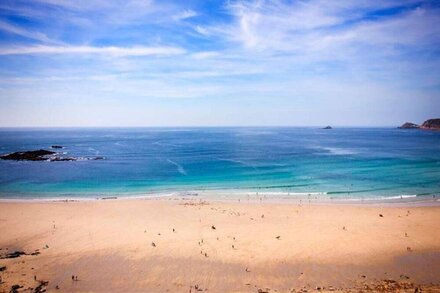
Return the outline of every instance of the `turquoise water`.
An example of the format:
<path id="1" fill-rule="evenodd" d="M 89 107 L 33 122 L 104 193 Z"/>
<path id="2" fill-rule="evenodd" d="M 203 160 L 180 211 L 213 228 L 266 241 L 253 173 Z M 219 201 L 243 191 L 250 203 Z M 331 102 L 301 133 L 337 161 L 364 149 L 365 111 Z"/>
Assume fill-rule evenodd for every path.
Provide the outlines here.
<path id="1" fill-rule="evenodd" d="M 340 128 L 329 130 L 313 128 L 112 128 L 105 129 L 85 128 L 81 129 L 0 129 L 0 153 L 47 148 L 55 144 L 64 146 L 65 155 L 82 157 L 105 156 L 105 161 L 48 162 L 0 161 L 0 198 L 79 197 L 89 196 L 155 194 L 159 193 L 225 189 L 271 193 L 284 192 L 293 197 L 306 193 L 331 197 L 352 198 L 407 196 L 429 196 L 440 194 L 440 131 L 404 130 L 388 128 Z"/>

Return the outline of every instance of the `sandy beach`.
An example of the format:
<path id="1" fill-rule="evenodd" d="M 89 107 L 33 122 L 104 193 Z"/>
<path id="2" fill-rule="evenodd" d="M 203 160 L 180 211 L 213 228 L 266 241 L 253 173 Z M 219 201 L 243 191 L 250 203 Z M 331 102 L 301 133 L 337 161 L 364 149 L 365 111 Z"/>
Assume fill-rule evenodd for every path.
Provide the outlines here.
<path id="1" fill-rule="evenodd" d="M 222 201 L 176 198 L 159 199 L 127 199 L 60 202 L 0 202 L 0 292 L 9 292 L 15 284 L 16 292 L 39 290 L 54 292 L 249 292 L 350 291 L 357 292 L 361 290 L 414 292 L 419 290 L 440 292 L 440 205 L 373 205 L 276 203 L 251 201 Z M 21 255 L 11 255 L 16 251 L 26 253 Z"/>

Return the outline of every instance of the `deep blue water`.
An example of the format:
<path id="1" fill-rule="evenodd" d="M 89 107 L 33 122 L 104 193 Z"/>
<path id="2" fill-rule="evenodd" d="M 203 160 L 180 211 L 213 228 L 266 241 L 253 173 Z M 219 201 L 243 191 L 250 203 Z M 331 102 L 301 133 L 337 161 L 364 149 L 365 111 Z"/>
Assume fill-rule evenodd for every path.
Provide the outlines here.
<path id="1" fill-rule="evenodd" d="M 361 197 L 440 194 L 440 131 L 404 130 L 388 128 L 339 128 L 331 130 L 312 128 L 124 128 L 102 129 L 0 129 L 0 153 L 47 148 L 55 144 L 64 146 L 63 152 L 70 156 L 105 156 L 105 161 L 48 162 L 0 161 L 0 198 L 22 197 L 91 196 L 152 193 L 214 189 L 258 190 L 262 192 L 290 192 L 291 197 L 297 193 L 325 193 L 331 197 Z"/>

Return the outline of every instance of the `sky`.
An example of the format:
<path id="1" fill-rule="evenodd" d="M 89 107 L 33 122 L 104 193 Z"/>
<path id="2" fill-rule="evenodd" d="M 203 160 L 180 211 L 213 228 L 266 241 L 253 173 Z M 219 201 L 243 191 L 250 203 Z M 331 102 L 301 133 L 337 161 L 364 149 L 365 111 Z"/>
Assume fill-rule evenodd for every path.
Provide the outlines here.
<path id="1" fill-rule="evenodd" d="M 440 117 L 440 5 L 439 1 L 399 0 L 368 1 L 358 0 L 225 1 L 199 0 L 174 1 L 136 0 L 1 0 L 0 5 L 0 127 L 83 126 L 274 126 L 395 126 L 407 121 L 421 123 L 426 119 Z"/>

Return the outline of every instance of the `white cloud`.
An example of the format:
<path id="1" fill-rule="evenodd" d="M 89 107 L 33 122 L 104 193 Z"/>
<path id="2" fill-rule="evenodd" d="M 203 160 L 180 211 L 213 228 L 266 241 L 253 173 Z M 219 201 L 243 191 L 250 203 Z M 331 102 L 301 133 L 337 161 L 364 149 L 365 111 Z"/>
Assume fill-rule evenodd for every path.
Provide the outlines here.
<path id="1" fill-rule="evenodd" d="M 41 54 L 98 54 L 116 56 L 136 56 L 159 55 L 177 55 L 186 53 L 184 49 L 176 47 L 115 47 L 111 46 L 107 47 L 79 46 L 49 46 L 37 45 L 39 46 L 15 47 L 6 47 L 0 48 L 0 55 L 18 55 Z"/>
<path id="2" fill-rule="evenodd" d="M 208 36 L 211 35 L 211 34 L 208 29 L 199 25 L 196 25 L 196 26 L 192 28 L 199 34 L 204 36 Z"/>
<path id="3" fill-rule="evenodd" d="M 221 53 L 217 51 L 200 51 L 202 52 L 198 52 L 190 55 L 194 59 L 200 60 L 201 59 L 207 59 L 215 57 L 217 57 L 221 56 Z"/>
<path id="4" fill-rule="evenodd" d="M 185 9 L 185 10 L 175 15 L 174 15 L 173 19 L 176 20 L 181 20 L 188 19 L 194 17 L 198 15 L 197 12 L 194 11 L 190 9 Z"/>

